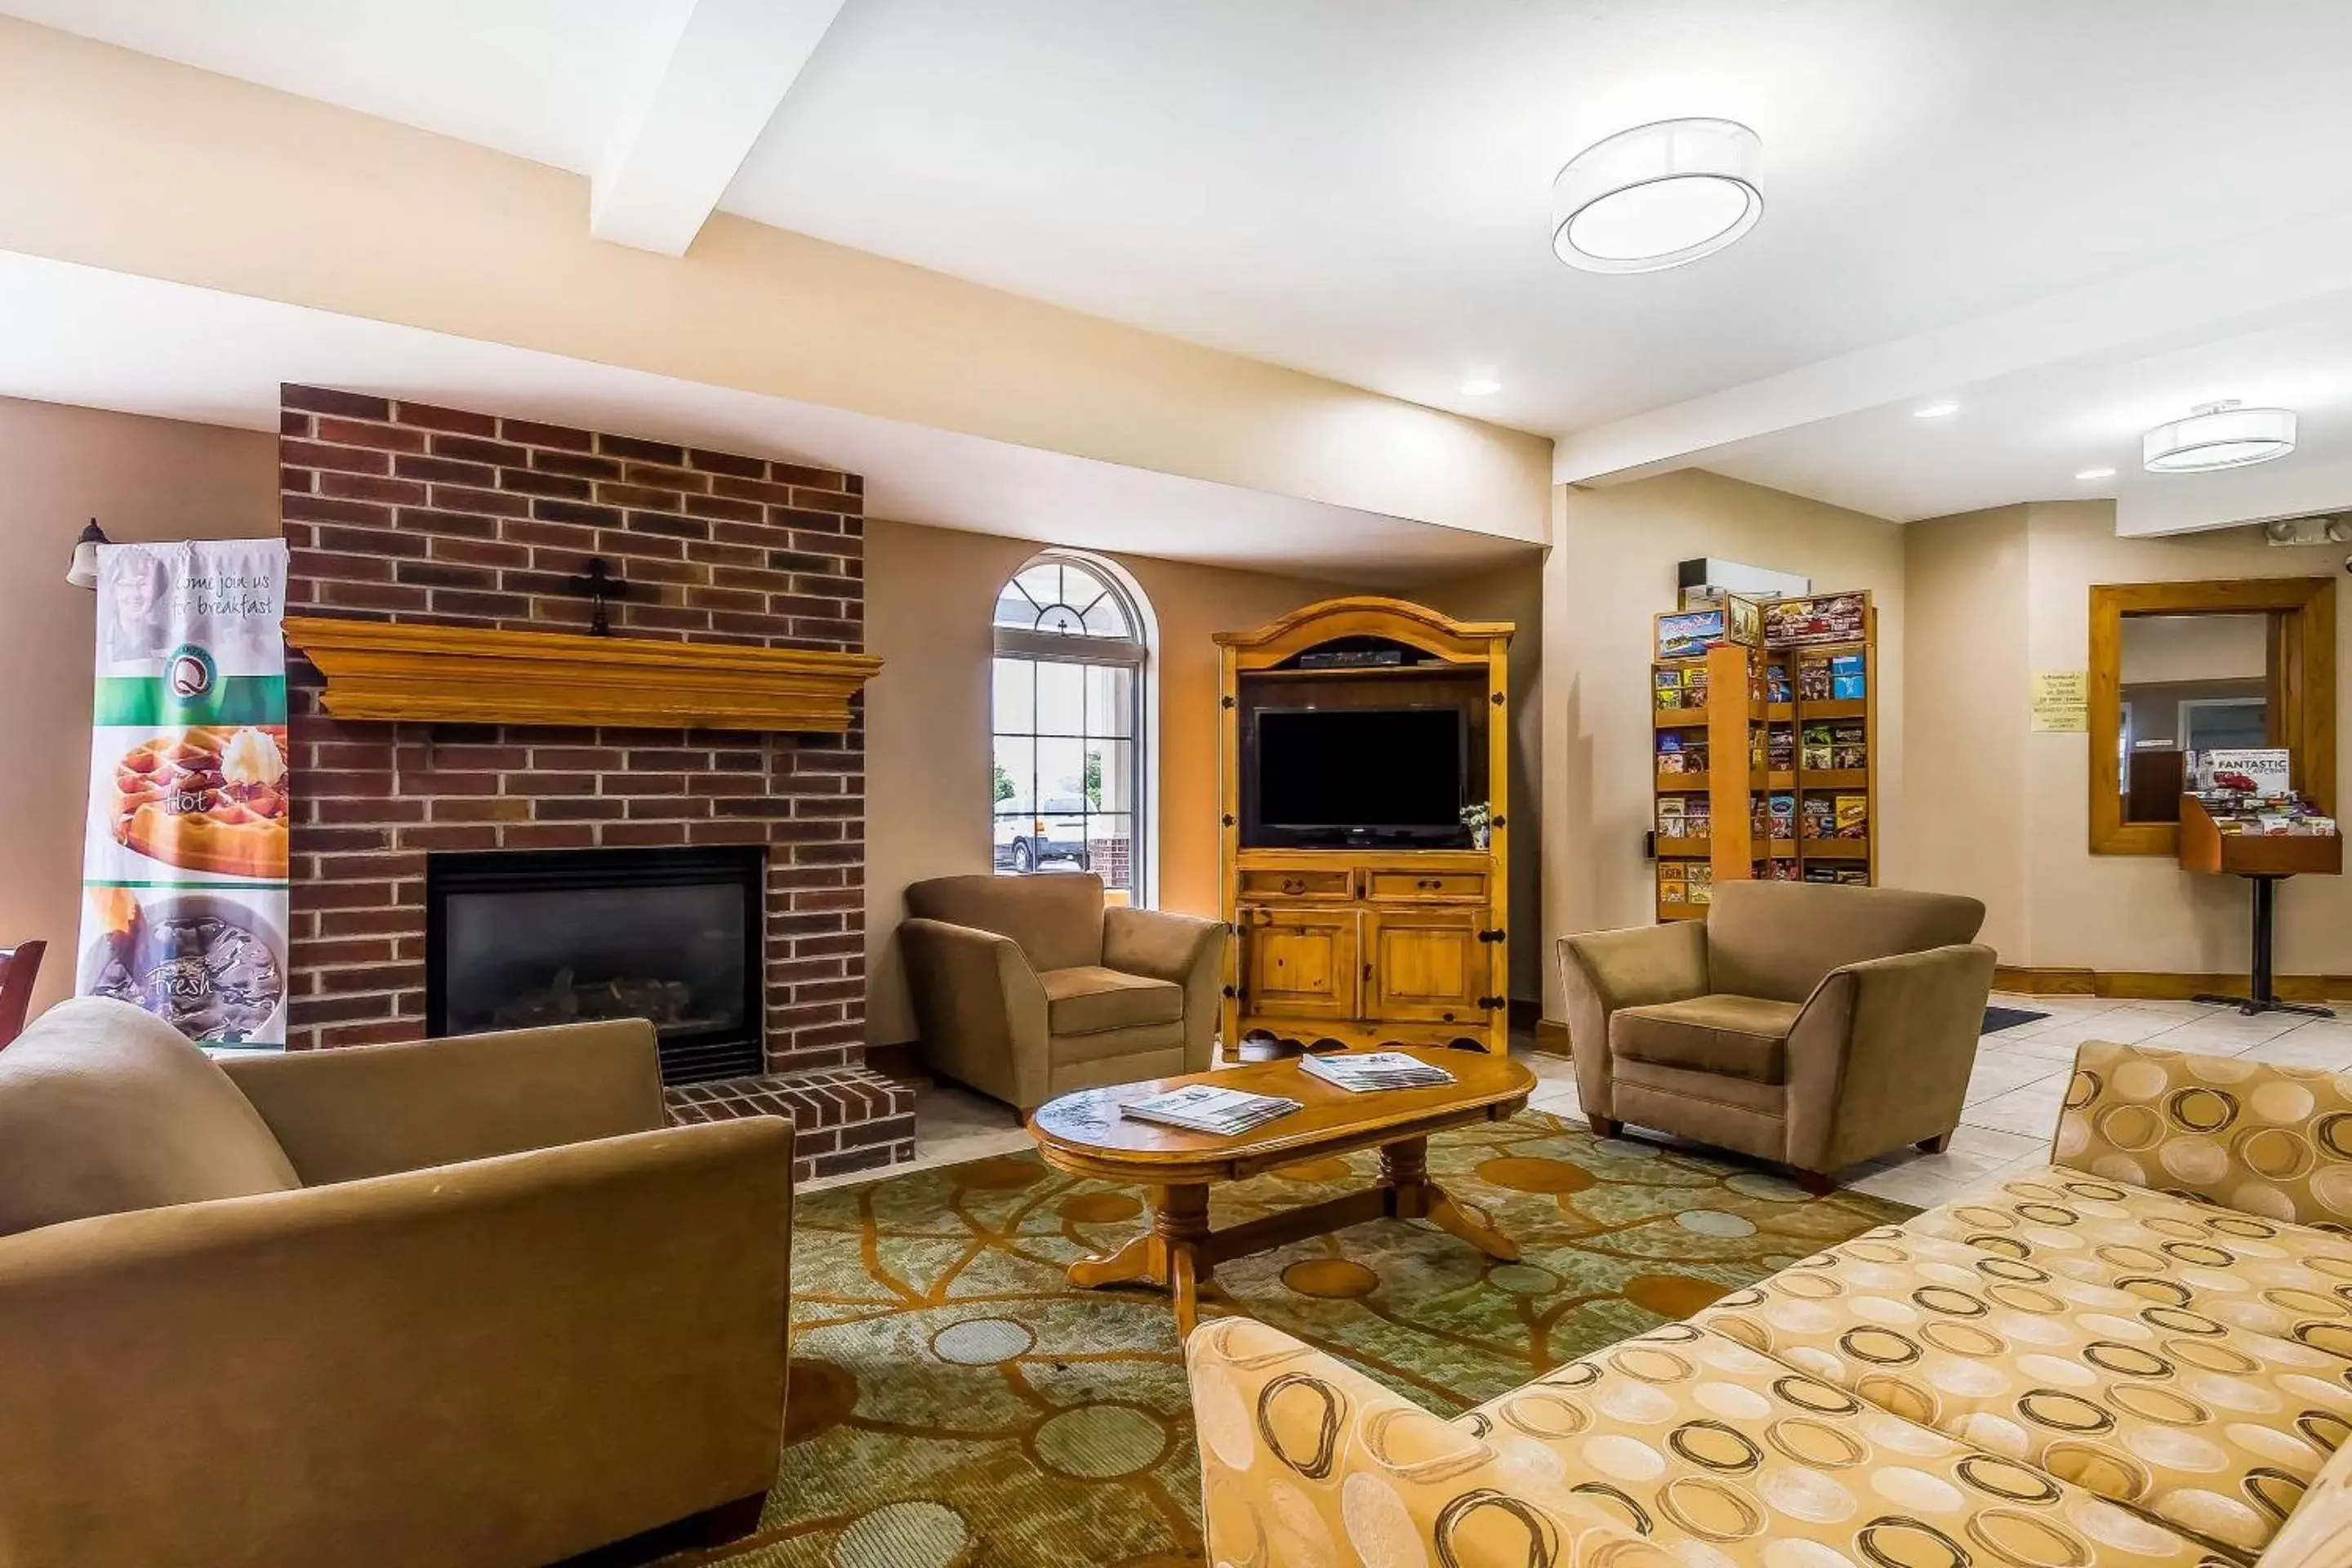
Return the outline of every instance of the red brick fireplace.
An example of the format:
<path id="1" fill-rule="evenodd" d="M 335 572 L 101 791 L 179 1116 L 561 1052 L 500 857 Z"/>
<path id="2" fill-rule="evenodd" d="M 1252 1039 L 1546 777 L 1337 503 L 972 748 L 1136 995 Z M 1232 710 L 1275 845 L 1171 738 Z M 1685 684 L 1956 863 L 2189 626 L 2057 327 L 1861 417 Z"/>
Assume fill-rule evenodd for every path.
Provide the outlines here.
<path id="1" fill-rule="evenodd" d="M 864 1168 L 912 1155 L 911 1094 L 864 1068 L 864 742 L 859 721 L 843 735 L 337 721 L 319 707 L 319 678 L 297 658 L 290 673 L 298 809 L 293 843 L 291 1048 L 419 1038 L 426 1032 L 426 879 L 430 857 L 491 851 L 755 846 L 764 852 L 763 1074 L 671 1088 L 674 1114 L 688 1119 L 766 1111 L 794 1116 L 804 1176 Z M 554 631 L 588 630 L 593 607 L 581 583 L 598 558 L 624 588 L 604 603 L 614 636 L 854 652 L 863 640 L 862 481 L 836 471 L 362 395 L 289 385 L 281 395 L 281 516 L 292 557 L 289 614 Z"/>

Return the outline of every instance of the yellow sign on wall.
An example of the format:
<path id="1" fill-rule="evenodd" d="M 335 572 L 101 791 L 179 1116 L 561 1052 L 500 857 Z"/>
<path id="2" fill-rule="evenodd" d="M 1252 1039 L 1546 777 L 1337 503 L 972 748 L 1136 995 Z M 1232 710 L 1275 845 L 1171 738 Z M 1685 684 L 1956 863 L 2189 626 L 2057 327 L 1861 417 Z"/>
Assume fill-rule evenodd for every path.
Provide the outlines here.
<path id="1" fill-rule="evenodd" d="M 2087 671 L 2084 670 L 2034 671 L 2031 700 L 2032 732 L 2084 732 L 2087 729 Z"/>

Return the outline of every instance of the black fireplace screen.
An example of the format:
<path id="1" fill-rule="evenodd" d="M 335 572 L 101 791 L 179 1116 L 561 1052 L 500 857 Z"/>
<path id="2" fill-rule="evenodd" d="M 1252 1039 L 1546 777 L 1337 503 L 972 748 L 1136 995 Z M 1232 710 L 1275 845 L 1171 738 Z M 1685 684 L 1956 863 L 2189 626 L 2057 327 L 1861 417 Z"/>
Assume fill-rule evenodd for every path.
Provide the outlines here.
<path id="1" fill-rule="evenodd" d="M 645 1017 L 656 1025 L 664 1081 L 675 1083 L 758 1072 L 763 1064 L 761 970 L 763 851 L 755 847 L 530 851 L 432 855 L 426 868 L 428 1028 L 434 1036 L 625 1016 Z"/>

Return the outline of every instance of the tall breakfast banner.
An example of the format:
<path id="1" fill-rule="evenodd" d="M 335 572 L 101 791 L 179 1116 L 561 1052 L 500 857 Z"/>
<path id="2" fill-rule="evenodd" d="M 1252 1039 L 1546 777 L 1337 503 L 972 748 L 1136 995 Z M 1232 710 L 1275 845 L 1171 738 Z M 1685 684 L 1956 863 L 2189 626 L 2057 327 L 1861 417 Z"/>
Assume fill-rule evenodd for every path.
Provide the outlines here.
<path id="1" fill-rule="evenodd" d="M 211 1047 L 278 1047 L 285 1044 L 289 913 L 289 778 L 283 623 L 289 557 L 282 539 L 101 546 L 99 565 L 95 699 L 78 992 L 130 1001 Z"/>

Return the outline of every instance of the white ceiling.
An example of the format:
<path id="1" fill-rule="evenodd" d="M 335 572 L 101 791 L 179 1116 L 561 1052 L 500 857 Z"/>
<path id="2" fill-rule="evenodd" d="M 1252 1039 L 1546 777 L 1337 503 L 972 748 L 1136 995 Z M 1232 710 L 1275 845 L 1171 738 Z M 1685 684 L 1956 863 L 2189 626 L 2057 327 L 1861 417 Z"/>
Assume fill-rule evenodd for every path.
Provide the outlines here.
<path id="1" fill-rule="evenodd" d="M 0 394 L 258 430 L 276 429 L 281 379 L 814 463 L 866 476 L 866 511 L 873 517 L 1377 587 L 1401 587 L 1460 576 L 1529 554 L 1530 546 L 1507 540 L 504 345 L 0 251 Z"/>
<path id="2" fill-rule="evenodd" d="M 2020 342 L 1944 383 L 1949 361 L 1902 349 L 2222 247 L 2256 256 L 2352 199 L 2352 95 L 2341 90 L 2352 13 L 2343 0 L 847 0 L 810 55 L 778 62 L 781 101 L 720 199 L 734 213 L 1213 345 L 1561 437 L 1568 479 L 1699 462 L 1901 517 L 2076 490 L 2058 433 L 2097 426 L 2142 385 L 2127 366 L 2185 349 L 2181 316 L 2153 308 L 2122 314 L 2098 344 L 2060 356 Z M 806 0 L 0 0 L 13 14 L 592 174 L 609 170 L 686 29 L 739 27 L 744 7 Z M 1766 216 L 1747 240 L 1690 268 L 1627 278 L 1573 272 L 1550 258 L 1545 234 L 1549 178 L 1579 148 L 1630 123 L 1688 112 L 1742 119 L 1764 140 Z M 2008 413 L 1951 424 L 1913 472 L 1897 472 L 1848 425 L 1920 395 L 1983 392 Z M 2243 356 L 2268 351 L 2210 281 L 2190 335 Z M 1787 382 L 1861 354 L 1880 370 L 1830 407 Z M 2248 358 L 2220 396 L 2312 368 Z M 1503 395 L 1467 400 L 1454 384 L 1473 366 L 1497 372 Z M 1737 392 L 1743 413 L 1727 426 L 1677 416 Z M 1638 462 L 1577 465 L 1642 435 Z"/>
<path id="3" fill-rule="evenodd" d="M 1947 417 L 1916 418 L 1916 400 L 1884 404 L 1710 449 L 1704 466 L 1725 474 L 1902 521 L 2032 500 L 2116 498 L 2119 533 L 2162 534 L 2242 521 L 2352 508 L 2352 300 L 2338 296 L 2229 331 L 2077 358 L 1963 386 L 1949 398 L 1958 408 Z M 2298 411 L 2298 447 L 2294 457 L 2247 469 L 2199 475 L 2150 475 L 2140 469 L 2142 433 L 2224 396 Z M 2111 478 L 2082 481 L 2076 474 L 2101 466 L 2116 470 Z"/>

